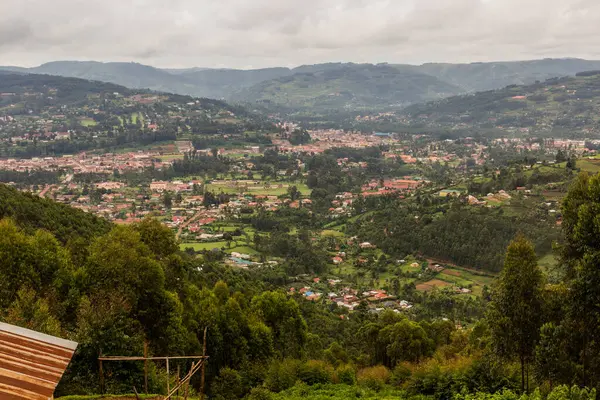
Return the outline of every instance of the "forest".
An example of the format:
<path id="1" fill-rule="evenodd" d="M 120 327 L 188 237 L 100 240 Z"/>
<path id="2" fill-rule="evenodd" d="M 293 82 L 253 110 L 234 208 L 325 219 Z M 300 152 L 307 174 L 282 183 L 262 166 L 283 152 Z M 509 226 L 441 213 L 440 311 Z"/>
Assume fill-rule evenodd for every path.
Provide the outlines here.
<path id="1" fill-rule="evenodd" d="M 495 284 L 478 297 L 456 297 L 439 290 L 418 293 L 410 285 L 396 289 L 411 301 L 418 297 L 418 307 L 404 312 L 372 312 L 363 304 L 352 312 L 324 301 L 311 302 L 287 291 L 294 275 L 313 270 L 327 277 L 328 264 L 320 264 L 322 243 L 310 240 L 310 223 L 293 235 L 257 222 L 256 245 L 289 260 L 281 267 L 246 270 L 225 265 L 219 252 L 188 253 L 180 251 L 173 232 L 150 217 L 129 226 L 114 226 L 103 220 L 59 204 L 0 185 L 0 320 L 77 341 L 80 345 L 55 395 L 89 395 L 100 392 L 97 357 L 101 355 L 141 355 L 146 342 L 152 355 L 198 354 L 202 351 L 204 331 L 207 327 L 208 366 L 206 391 L 211 399 L 379 398 L 484 399 L 592 399 L 600 382 L 598 322 L 600 231 L 595 221 L 599 208 L 600 177 L 582 174 L 575 180 L 562 205 L 563 224 L 559 233 L 541 223 L 491 215 L 494 211 L 467 211 L 456 203 L 432 204 L 426 199 L 412 206 L 432 210 L 431 217 L 418 220 L 388 199 L 388 205 L 364 203 L 373 222 L 348 222 L 348 228 L 359 233 L 368 228 L 392 255 L 404 253 L 411 246 L 470 265 L 500 272 Z M 105 365 L 106 393 L 120 394 L 143 387 L 143 364 L 117 362 Z M 560 266 L 560 280 L 538 266 L 536 251 L 548 251 L 553 241 Z M 151 364 L 149 391 L 163 394 L 168 377 L 162 364 Z M 296 214 L 287 211 L 267 217 L 291 227 L 303 211 Z M 491 237 L 501 237 L 494 243 L 483 243 Z M 193 389 L 199 391 L 199 380 L 192 381 Z M 494 236 L 482 229 L 495 230 Z"/>

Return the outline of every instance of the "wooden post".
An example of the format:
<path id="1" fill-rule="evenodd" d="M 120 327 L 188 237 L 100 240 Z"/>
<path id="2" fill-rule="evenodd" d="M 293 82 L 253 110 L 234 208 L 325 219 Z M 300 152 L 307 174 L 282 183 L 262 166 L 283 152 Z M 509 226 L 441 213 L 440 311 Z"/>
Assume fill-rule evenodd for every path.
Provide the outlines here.
<path id="1" fill-rule="evenodd" d="M 170 392 L 170 381 L 169 383 L 170 377 L 169 363 L 169 359 L 167 356 L 166 360 L 166 364 L 167 382 L 167 394 L 171 393 Z"/>
<path id="2" fill-rule="evenodd" d="M 135 395 L 137 400 L 140 400 L 139 395 L 135 386 L 133 387 L 134 393 Z"/>
<path id="3" fill-rule="evenodd" d="M 178 363 L 177 368 L 177 384 L 179 387 L 180 381 L 180 366 Z M 179 389 L 178 390 L 176 395 L 178 399 L 179 397 Z"/>
<path id="4" fill-rule="evenodd" d="M 144 364 L 144 386 L 145 394 L 148 394 L 148 359 L 147 361 L 148 353 L 148 343 L 146 340 L 144 343 L 144 359 L 145 357 Z"/>
<path id="5" fill-rule="evenodd" d="M 202 359 L 201 372 L 201 382 L 200 391 L 201 389 L 200 398 L 202 400 L 204 400 L 205 396 L 204 390 L 205 388 L 205 373 L 206 359 Z M 206 350 L 207 332 L 208 327 L 205 327 L 203 339 L 203 354 L 202 354 L 205 358 L 206 354 Z"/>
<path id="6" fill-rule="evenodd" d="M 103 361 L 102 360 L 99 360 L 99 370 L 100 390 L 102 395 L 106 394 L 105 393 L 104 382 Z M 100 357 L 102 357 L 102 350 L 100 350 Z"/>
<path id="7" fill-rule="evenodd" d="M 187 381 L 185 387 L 184 396 L 184 400 L 187 400 L 188 398 L 189 385 L 189 381 Z M 192 361 L 191 371 L 192 369 L 193 371 L 195 363 Z M 201 360 L 200 362 L 202 362 Z"/>

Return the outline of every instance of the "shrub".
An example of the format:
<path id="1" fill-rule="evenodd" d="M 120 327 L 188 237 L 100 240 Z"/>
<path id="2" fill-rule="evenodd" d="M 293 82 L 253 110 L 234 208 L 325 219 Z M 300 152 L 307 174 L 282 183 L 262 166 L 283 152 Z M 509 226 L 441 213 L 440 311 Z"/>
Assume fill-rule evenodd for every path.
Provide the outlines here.
<path id="1" fill-rule="evenodd" d="M 258 388 L 253 388 L 250 393 L 246 398 L 246 400 L 270 400 L 273 398 L 272 394 L 273 393 L 268 390 L 264 388 L 256 387 Z"/>
<path id="2" fill-rule="evenodd" d="M 381 390 L 384 386 L 389 380 L 391 375 L 389 369 L 381 365 L 377 366 L 365 368 L 359 371 L 357 375 L 357 380 L 360 385 L 364 386 L 373 390 L 377 391 Z"/>
<path id="3" fill-rule="evenodd" d="M 337 382 L 348 385 L 354 385 L 356 381 L 356 371 L 354 367 L 348 364 L 342 365 L 337 368 L 336 372 Z"/>
<path id="4" fill-rule="evenodd" d="M 277 393 L 292 387 L 298 379 L 298 373 L 301 363 L 300 361 L 292 359 L 284 359 L 286 360 L 272 362 L 267 373 L 265 381 L 265 387 L 271 391 Z"/>
<path id="5" fill-rule="evenodd" d="M 346 352 L 337 342 L 333 342 L 330 346 L 324 353 L 325 358 L 330 364 L 337 365 L 341 363 L 348 363 L 348 356 Z"/>
<path id="6" fill-rule="evenodd" d="M 332 383 L 333 368 L 323 361 L 317 360 L 310 360 L 305 363 L 301 365 L 298 371 L 298 378 L 307 384 L 312 385 L 322 383 Z"/>
<path id="7" fill-rule="evenodd" d="M 211 386 L 212 397 L 218 400 L 232 400 L 239 399 L 244 392 L 241 375 L 235 370 L 226 367 L 221 369 L 219 375 L 215 380 Z"/>
<path id="8" fill-rule="evenodd" d="M 404 383 L 411 377 L 412 373 L 411 369 L 409 367 L 406 363 L 399 363 L 394 369 L 391 379 L 391 383 L 396 386 L 400 386 Z"/>

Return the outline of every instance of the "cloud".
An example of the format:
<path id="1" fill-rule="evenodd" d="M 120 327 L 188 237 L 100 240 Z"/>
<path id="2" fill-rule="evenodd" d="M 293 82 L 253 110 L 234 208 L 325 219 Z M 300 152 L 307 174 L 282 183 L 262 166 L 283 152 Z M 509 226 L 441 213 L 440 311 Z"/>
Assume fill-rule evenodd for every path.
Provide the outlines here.
<path id="1" fill-rule="evenodd" d="M 166 67 L 200 66 L 209 67 L 244 67 L 285 66 L 334 61 L 410 63 L 509 60 L 545 57 L 570 57 L 600 58 L 600 44 L 593 40 L 600 34 L 600 2 L 595 0 L 277 0 L 103 0 L 0 0 L 0 64 L 33 65 L 53 60 L 70 59 L 112 61 L 136 61 Z"/>

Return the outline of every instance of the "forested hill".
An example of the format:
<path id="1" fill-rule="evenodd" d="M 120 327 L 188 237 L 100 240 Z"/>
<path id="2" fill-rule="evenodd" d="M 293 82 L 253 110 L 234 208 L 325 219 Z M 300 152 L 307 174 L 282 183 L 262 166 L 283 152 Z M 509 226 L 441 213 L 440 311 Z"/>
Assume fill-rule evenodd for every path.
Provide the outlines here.
<path id="1" fill-rule="evenodd" d="M 600 61 L 578 59 L 574 58 L 567 58 L 563 59 L 550 59 L 504 62 L 480 62 L 465 64 L 429 63 L 415 67 L 421 72 L 426 73 L 459 87 L 466 92 L 472 92 L 496 89 L 515 84 L 526 85 L 556 77 L 573 76 L 582 71 L 600 69 Z"/>
<path id="2" fill-rule="evenodd" d="M 534 133 L 550 132 L 558 135 L 574 131 L 591 133 L 600 133 L 600 72 L 583 72 L 574 77 L 556 78 L 526 86 L 508 86 L 502 89 L 452 97 L 434 102 L 410 106 L 402 112 L 409 121 L 434 127 L 446 126 L 458 128 L 470 127 L 487 128 L 507 128 Z"/>
<path id="3" fill-rule="evenodd" d="M 0 92 L 4 93 L 6 98 L 9 93 L 20 95 L 42 95 L 47 94 L 53 98 L 46 100 L 58 100 L 59 105 L 69 101 L 83 103 L 90 102 L 94 95 L 112 95 L 117 94 L 121 96 L 144 95 L 158 95 L 167 96 L 168 100 L 174 103 L 184 103 L 196 101 L 205 108 L 217 111 L 224 110 L 246 115 L 252 114 L 242 107 L 228 104 L 224 101 L 207 98 L 193 98 L 189 96 L 167 93 L 157 93 L 149 90 L 133 89 L 124 86 L 97 80 L 92 80 L 43 74 L 25 74 L 9 72 L 0 70 Z"/>
<path id="4" fill-rule="evenodd" d="M 242 135 L 251 131 L 256 137 L 265 132 L 274 132 L 278 130 L 268 116 L 218 100 L 142 90 L 134 90 L 109 83 L 48 75 L 12 73 L 1 73 L 0 78 L 0 157 L 18 157 L 53 156 L 91 150 L 111 151 L 115 149 L 176 140 L 197 140 L 199 135 Z"/>
<path id="5" fill-rule="evenodd" d="M 433 99 L 454 94 L 496 89 L 513 84 L 528 84 L 554 77 L 572 76 L 581 71 L 600 69 L 600 61 L 571 59 L 549 59 L 511 62 L 492 62 L 463 64 L 429 63 L 423 65 L 330 63 L 299 66 L 295 68 L 278 67 L 249 70 L 200 68 L 177 69 L 162 69 L 136 63 L 85 61 L 55 61 L 31 68 L 13 67 L 0 67 L 0 70 L 22 73 L 47 74 L 103 81 L 138 89 L 147 89 L 203 97 L 248 100 L 252 102 L 259 100 L 270 100 L 276 103 L 283 103 L 281 96 L 288 92 L 292 98 L 290 104 L 310 105 L 310 99 L 315 98 L 317 104 L 354 106 L 362 95 L 373 96 L 376 105 L 399 102 L 406 103 Z M 360 79 L 344 89 L 353 93 L 355 98 L 326 102 L 315 87 L 320 87 L 326 95 L 337 90 L 331 90 L 343 84 L 335 81 L 323 87 L 323 82 L 307 80 L 306 74 L 315 74 L 318 78 L 327 73 L 347 75 L 349 71 L 361 75 Z M 380 83 L 377 74 L 364 71 L 386 71 L 386 78 L 391 86 L 388 93 L 377 87 Z"/>
<path id="6" fill-rule="evenodd" d="M 332 64 L 331 68 L 304 67 L 300 72 L 263 82 L 241 91 L 232 97 L 236 100 L 261 103 L 268 106 L 281 106 L 294 109 L 331 109 L 400 106 L 461 93 L 459 88 L 429 75 L 418 72 L 409 67 L 397 67 L 386 65 L 356 64 Z"/>
<path id="7" fill-rule="evenodd" d="M 0 219 L 9 218 L 13 220 L 23 229 L 32 232 L 38 229 L 43 229 L 50 232 L 61 241 L 66 243 L 70 239 L 78 238 L 89 239 L 94 236 L 108 232 L 112 224 L 106 220 L 74 208 L 37 196 L 19 191 L 4 184 L 0 184 Z"/>
<path id="8" fill-rule="evenodd" d="M 131 89 L 111 83 L 74 78 L 68 78 L 51 75 L 23 74 L 0 71 L 0 91 L 6 94 L 11 93 L 19 95 L 23 95 L 27 93 L 37 93 L 41 94 L 49 92 L 59 101 L 77 101 L 82 102 L 88 99 L 89 95 L 111 93 L 117 92 L 123 95 L 130 95 L 134 93 Z"/>

